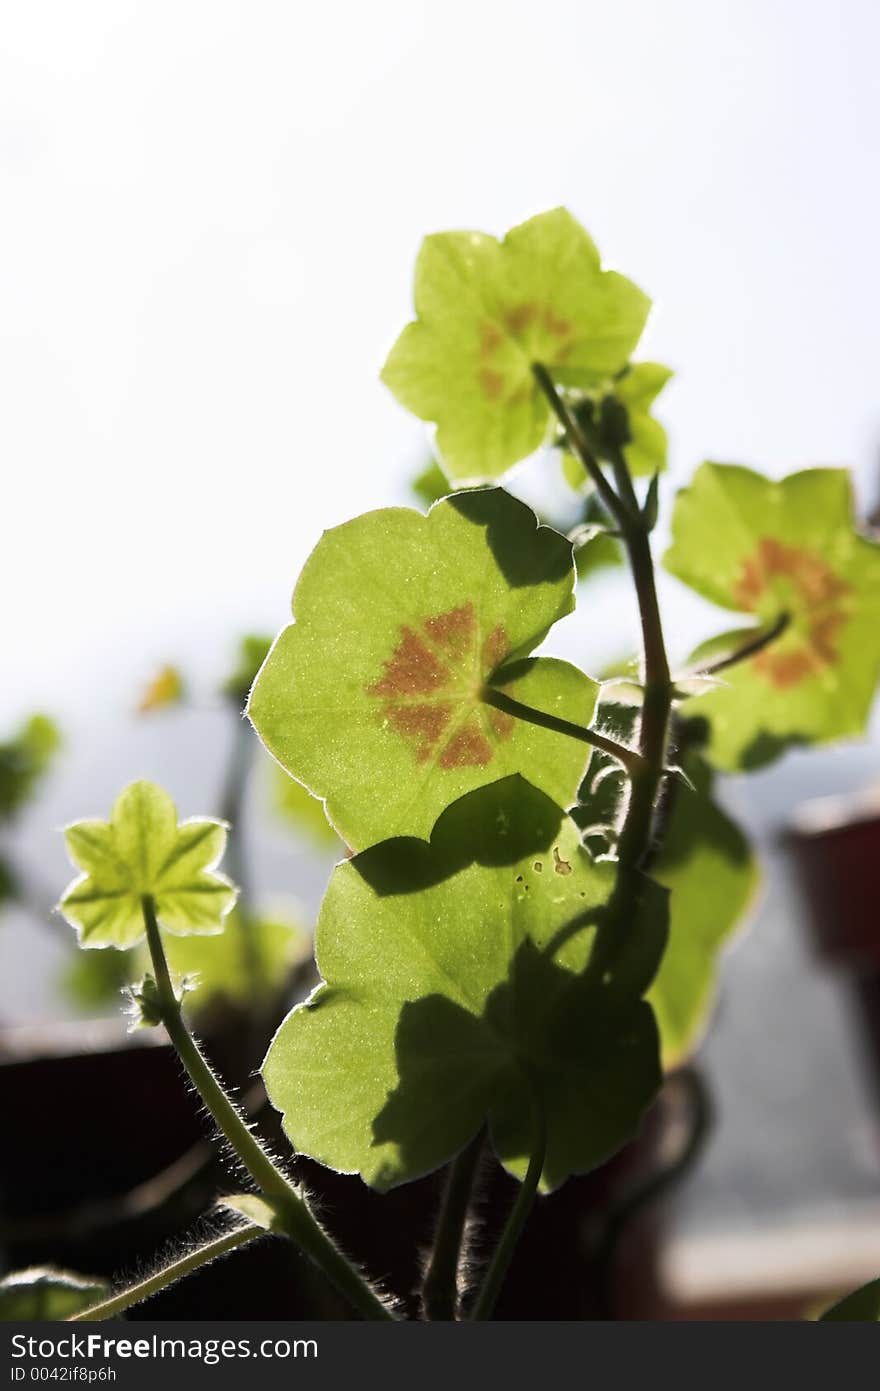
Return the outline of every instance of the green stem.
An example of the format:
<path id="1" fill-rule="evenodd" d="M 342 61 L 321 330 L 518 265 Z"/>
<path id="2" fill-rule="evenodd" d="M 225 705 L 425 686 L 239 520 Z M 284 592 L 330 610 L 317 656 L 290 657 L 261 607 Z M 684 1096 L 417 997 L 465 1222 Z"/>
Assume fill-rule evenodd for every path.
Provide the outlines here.
<path id="1" fill-rule="evenodd" d="M 541 363 L 533 363 L 532 369 L 533 374 L 564 431 L 570 448 L 581 463 L 593 483 L 602 502 L 621 530 L 631 521 L 630 513 L 605 476 L 591 449 L 588 441 L 576 418 L 558 392 L 547 369 Z"/>
<path id="2" fill-rule="evenodd" d="M 391 1319 L 392 1315 L 356 1269 L 337 1248 L 317 1222 L 303 1198 L 265 1150 L 225 1091 L 185 1024 L 169 973 L 152 896 L 144 895 L 142 903 L 147 939 L 159 994 L 162 1022 L 196 1090 L 230 1146 L 276 1213 L 284 1233 L 307 1254 L 364 1318 Z"/>
<path id="3" fill-rule="evenodd" d="M 544 1164 L 546 1149 L 546 1127 L 543 1109 L 536 1099 L 535 1106 L 535 1137 L 528 1168 L 481 1286 L 471 1317 L 472 1321 L 484 1321 L 491 1318 L 515 1249 L 535 1199 Z"/>
<path id="4" fill-rule="evenodd" d="M 673 691 L 658 604 L 649 529 L 637 505 L 629 470 L 622 452 L 616 449 L 611 460 L 622 496 L 615 492 L 603 473 L 577 420 L 557 391 L 546 368 L 534 364 L 533 373 L 563 427 L 569 446 L 594 482 L 601 498 L 616 523 L 627 552 L 636 591 L 641 625 L 644 660 L 644 696 L 639 733 L 640 762 L 631 772 L 631 790 L 616 854 L 623 870 L 641 867 L 649 857 L 652 846 L 655 808 L 664 773 Z M 632 907 L 631 875 L 620 874 L 611 907 L 614 920 L 626 919 Z"/>
<path id="5" fill-rule="evenodd" d="M 120 1291 L 98 1304 L 70 1316 L 64 1321 L 101 1321 L 113 1318 L 130 1307 L 147 1299 L 156 1293 L 212 1261 L 253 1240 L 266 1235 L 263 1229 L 249 1224 L 238 1228 L 195 1249 L 183 1257 L 169 1263 L 150 1276 Z"/>
<path id="6" fill-rule="evenodd" d="M 631 774 L 642 760 L 639 753 L 591 729 L 526 705 L 493 687 L 483 687 L 479 698 L 485 703 L 504 713 L 549 730 L 563 734 L 601 750 L 618 760 Z"/>
<path id="7" fill-rule="evenodd" d="M 471 1142 L 450 1165 L 440 1209 L 434 1241 L 421 1291 L 424 1316 L 428 1321 L 455 1320 L 458 1304 L 458 1281 L 463 1237 L 472 1193 L 474 1179 L 485 1142 L 485 1133 L 482 1128 Z"/>
<path id="8" fill-rule="evenodd" d="M 759 631 L 754 636 L 732 652 L 703 666 L 698 667 L 686 675 L 710 676 L 729 668 L 757 654 L 769 645 L 785 632 L 791 622 L 791 615 L 784 611 L 770 627 Z"/>

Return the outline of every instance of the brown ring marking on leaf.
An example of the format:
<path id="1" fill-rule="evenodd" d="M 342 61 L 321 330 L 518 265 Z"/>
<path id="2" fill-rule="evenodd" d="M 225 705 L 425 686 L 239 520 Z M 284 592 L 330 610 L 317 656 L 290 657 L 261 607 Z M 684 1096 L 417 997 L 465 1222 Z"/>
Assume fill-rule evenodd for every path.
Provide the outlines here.
<path id="1" fill-rule="evenodd" d="M 797 629 L 790 629 L 781 642 L 764 649 L 752 659 L 752 666 L 777 689 L 785 690 L 835 664 L 839 657 L 837 637 L 848 616 L 840 601 L 851 592 L 851 585 L 835 574 L 818 555 L 808 549 L 789 546 L 775 538 L 767 537 L 760 540 L 756 553 L 744 559 L 734 592 L 737 603 L 745 611 L 754 610 L 774 579 L 783 578 L 790 581 L 801 603 L 801 635 L 797 642 Z"/>

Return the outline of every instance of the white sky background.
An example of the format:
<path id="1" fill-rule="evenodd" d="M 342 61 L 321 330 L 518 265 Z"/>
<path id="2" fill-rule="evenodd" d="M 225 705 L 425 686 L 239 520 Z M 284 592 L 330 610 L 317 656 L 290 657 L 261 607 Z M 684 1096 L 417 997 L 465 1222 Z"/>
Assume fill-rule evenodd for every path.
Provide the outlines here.
<path id="1" fill-rule="evenodd" d="M 410 313 L 411 269 L 422 234 L 463 225 L 494 231 L 563 201 L 588 225 L 607 260 L 638 280 L 656 299 L 646 350 L 679 369 L 665 412 L 679 477 L 707 455 L 784 471 L 810 463 L 851 463 L 870 476 L 880 434 L 880 278 L 877 274 L 880 6 L 771 0 L 633 0 L 608 4 L 510 0 L 346 3 L 26 3 L 5 7 L 0 32 L 0 436 L 4 513 L 0 550 L 5 678 L 0 689 L 3 728 L 36 703 L 72 717 L 91 702 L 125 701 L 158 659 L 194 653 L 219 670 L 241 628 L 281 626 L 297 570 L 323 527 L 403 495 L 404 480 L 422 455 L 423 428 L 398 408 L 376 378 L 385 351 Z"/>

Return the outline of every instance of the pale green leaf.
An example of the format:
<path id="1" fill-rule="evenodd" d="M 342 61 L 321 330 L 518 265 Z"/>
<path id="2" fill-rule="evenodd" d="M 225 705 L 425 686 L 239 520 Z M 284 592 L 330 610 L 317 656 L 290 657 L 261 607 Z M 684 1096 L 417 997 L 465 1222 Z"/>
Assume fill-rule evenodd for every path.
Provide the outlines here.
<path id="1" fill-rule="evenodd" d="M 255 995 L 264 996 L 281 989 L 294 967 L 311 955 L 311 935 L 285 917 L 277 914 L 244 914 L 236 908 L 227 916 L 222 934 L 180 936 L 167 939 L 165 946 L 169 966 L 176 975 L 188 979 L 190 989 L 186 1001 L 187 1007 L 197 1010 L 220 998 L 239 1004 L 252 1003 Z"/>
<path id="2" fill-rule="evenodd" d="M 443 808 L 469 790 L 519 770 L 549 796 L 563 805 L 572 799 L 587 762 L 588 750 L 576 740 L 494 711 L 481 697 L 487 682 L 522 702 L 587 725 L 595 704 L 596 684 L 567 663 L 544 659 L 518 661 L 540 643 L 553 623 L 573 608 L 572 546 L 556 531 L 538 526 L 533 511 L 498 488 L 459 493 L 434 505 L 427 517 L 400 507 L 369 513 L 326 533 L 306 564 L 294 594 L 294 622 L 278 637 L 252 691 L 248 712 L 264 744 L 286 770 L 326 802 L 328 816 L 347 844 L 358 849 L 398 832 L 427 835 Z"/>
<path id="3" fill-rule="evenodd" d="M 279 1225 L 276 1213 L 269 1203 L 255 1194 L 226 1195 L 215 1204 L 222 1211 L 227 1211 L 246 1218 L 251 1224 L 270 1232 L 279 1232 L 284 1230 Z"/>
<path id="4" fill-rule="evenodd" d="M 262 1071 L 268 1090 L 294 1146 L 335 1169 L 359 1173 L 374 1187 L 387 1188 L 434 1169 L 460 1150 L 488 1117 L 498 1158 L 520 1176 L 530 1156 L 532 1105 L 541 1106 L 547 1121 L 546 1188 L 599 1163 L 634 1134 L 659 1082 L 656 1031 L 650 1007 L 639 998 L 654 974 L 666 940 L 666 891 L 640 880 L 640 909 L 627 935 L 609 942 L 598 924 L 616 878 L 612 863 L 595 863 L 581 846 L 577 827 L 545 796 L 513 776 L 462 798 L 443 814 L 429 842 L 404 837 L 374 846 L 334 870 L 317 928 L 317 962 L 325 983 L 278 1029 Z"/>
<path id="5" fill-rule="evenodd" d="M 566 210 L 558 207 L 513 228 L 502 241 L 483 233 L 449 232 L 426 238 L 417 260 L 414 297 L 417 320 L 406 327 L 385 362 L 382 378 L 402 403 L 420 417 L 437 424 L 437 450 L 449 478 L 472 481 L 496 478 L 539 446 L 547 434 L 550 410 L 533 377 L 532 364 L 543 363 L 558 382 L 593 383 L 617 373 L 626 363 L 641 336 L 650 302 L 632 282 L 615 272 L 602 271 L 597 250 L 586 232 Z"/>
<path id="6" fill-rule="evenodd" d="M 142 899 L 151 894 L 161 926 L 176 934 L 220 932 L 237 893 L 228 879 L 215 870 L 225 848 L 226 830 L 224 824 L 208 818 L 192 819 L 179 823 L 173 801 L 163 789 L 146 781 L 131 783 L 116 799 L 109 822 L 81 821 L 67 827 L 65 834 L 69 856 L 82 873 L 65 891 L 58 909 L 77 931 L 81 946 L 129 948 L 144 935 Z"/>
<path id="7" fill-rule="evenodd" d="M 54 722 L 45 715 L 37 714 L 28 718 L 12 738 L 0 744 L 0 820 L 10 819 L 30 800 L 60 746 L 60 734 Z"/>
<path id="8" fill-rule="evenodd" d="M 673 522 L 673 543 L 664 560 L 668 570 L 720 606 L 754 615 L 758 627 L 769 627 L 785 613 L 790 619 L 784 632 L 756 655 L 720 673 L 723 684 L 685 704 L 687 714 L 704 716 L 710 727 L 709 757 L 719 767 L 730 770 L 759 766 L 792 745 L 858 736 L 864 732 L 880 673 L 880 548 L 855 530 L 850 476 L 842 469 L 805 470 L 775 483 L 741 467 L 704 464 L 677 500 Z M 693 653 L 692 663 L 696 668 L 723 647 L 728 651 L 755 634 L 753 630 L 723 636 Z"/>
<path id="9" fill-rule="evenodd" d="M 14 1322 L 61 1321 L 99 1302 L 109 1291 L 109 1284 L 101 1278 L 85 1276 L 51 1266 L 39 1266 L 11 1272 L 0 1280 L 0 1321 Z"/>
<path id="10" fill-rule="evenodd" d="M 312 795 L 304 785 L 291 777 L 277 763 L 271 763 L 269 770 L 272 805 L 277 814 L 297 832 L 302 834 L 318 847 L 330 849 L 339 847 L 339 838 L 327 818 L 322 801 Z"/>

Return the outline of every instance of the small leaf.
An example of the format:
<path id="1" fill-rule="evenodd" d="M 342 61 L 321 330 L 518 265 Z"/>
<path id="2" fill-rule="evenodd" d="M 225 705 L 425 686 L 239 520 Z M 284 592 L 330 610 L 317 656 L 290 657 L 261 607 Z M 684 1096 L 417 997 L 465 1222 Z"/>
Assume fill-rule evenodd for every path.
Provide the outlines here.
<path id="1" fill-rule="evenodd" d="M 614 397 L 626 407 L 629 427 L 629 441 L 624 445 L 623 453 L 632 476 L 653 476 L 666 469 L 667 455 L 667 438 L 665 429 L 650 413 L 654 401 L 673 375 L 671 369 L 656 363 L 642 362 L 631 364 L 613 384 Z"/>
<path id="2" fill-rule="evenodd" d="M 0 1321 L 19 1322 L 46 1321 L 60 1321 L 97 1303 L 109 1292 L 109 1283 L 99 1278 L 86 1276 L 49 1266 L 40 1266 L 12 1272 L 0 1280 Z"/>
<path id="3" fill-rule="evenodd" d="M 621 370 L 641 336 L 649 306 L 648 298 L 630 281 L 615 272 L 601 270 L 598 252 L 584 229 L 565 209 L 557 208 L 513 228 L 501 242 L 483 233 L 451 232 L 427 237 L 418 256 L 415 280 L 416 321 L 407 326 L 391 350 L 381 377 L 405 407 L 437 426 L 436 447 L 449 478 L 476 482 L 495 478 L 542 445 L 550 422 L 549 408 L 534 379 L 531 365 L 542 362 L 557 382 L 595 383 Z"/>
<path id="4" fill-rule="evenodd" d="M 869 1322 L 880 1322 L 880 1279 L 875 1279 L 846 1296 L 837 1302 L 821 1315 L 819 1321 Z"/>
<path id="5" fill-rule="evenodd" d="M 227 1211 L 246 1218 L 252 1224 L 269 1232 L 279 1232 L 284 1229 L 279 1225 L 277 1215 L 269 1203 L 255 1194 L 226 1195 L 215 1205 L 222 1211 Z"/>
<path id="6" fill-rule="evenodd" d="M 325 533 L 302 572 L 294 597 L 295 622 L 280 634 L 251 694 L 248 713 L 265 745 L 286 770 L 327 803 L 327 815 L 347 844 L 358 848 L 397 833 L 428 834 L 444 807 L 467 791 L 520 769 L 557 803 L 572 800 L 589 755 L 578 741 L 493 710 L 481 697 L 486 682 L 528 705 L 588 725 L 595 703 L 596 684 L 567 663 L 544 658 L 520 661 L 573 606 L 572 546 L 557 532 L 538 525 L 533 511 L 498 488 L 459 493 L 434 505 L 427 517 L 399 508 L 372 512 Z"/>
<path id="7" fill-rule="evenodd" d="M 142 896 L 152 894 L 160 924 L 174 934 L 219 932 L 238 892 L 226 877 L 215 871 L 225 846 L 225 824 L 205 817 L 178 822 L 174 803 L 163 789 L 146 781 L 131 783 L 115 801 L 110 821 L 80 821 L 68 827 L 65 833 L 69 857 L 83 872 L 66 890 L 58 909 L 77 931 L 81 947 L 131 947 L 144 936 Z"/>
<path id="8" fill-rule="evenodd" d="M 222 686 L 222 691 L 239 707 L 244 705 L 257 674 L 268 654 L 271 646 L 271 638 L 265 635 L 249 634 L 241 638 L 239 643 L 235 668 Z"/>
<path id="9" fill-rule="evenodd" d="M 185 695 L 185 687 L 181 673 L 178 668 L 172 665 L 165 665 L 159 669 L 147 685 L 138 703 L 138 711 L 142 714 L 149 714 L 181 703 Z"/>
<path id="10" fill-rule="evenodd" d="M 312 795 L 304 785 L 291 777 L 278 764 L 272 763 L 270 769 L 272 805 L 277 814 L 297 832 L 303 834 L 319 848 L 340 848 L 339 837 L 327 818 L 322 801 Z"/>
<path id="11" fill-rule="evenodd" d="M 760 625 L 770 627 L 786 613 L 790 621 L 779 636 L 753 656 L 724 670 L 724 685 L 685 704 L 685 713 L 704 716 L 712 730 L 707 754 L 715 765 L 729 771 L 759 766 L 794 744 L 827 741 L 863 733 L 880 673 L 880 548 L 854 530 L 851 483 L 845 470 L 819 469 L 804 471 L 774 483 L 743 467 L 704 464 L 677 500 L 673 522 L 673 544 L 665 558 L 666 567 L 700 593 L 725 608 L 754 614 Z M 715 638 L 692 655 L 691 666 L 754 637 L 754 630 Z"/>
<path id="12" fill-rule="evenodd" d="M 659 501 L 659 473 L 655 473 L 651 478 L 642 511 L 643 522 L 646 530 L 650 532 L 655 528 L 658 519 Z"/>
<path id="13" fill-rule="evenodd" d="M 33 794 L 39 781 L 47 770 L 61 743 L 57 725 L 45 715 L 37 714 L 28 719 L 13 738 L 0 744 L 0 820 L 10 819 L 23 807 Z"/>
<path id="14" fill-rule="evenodd" d="M 634 1134 L 659 1082 L 656 1033 L 650 1008 L 638 998 L 656 970 L 666 937 L 666 892 L 644 879 L 641 910 L 626 939 L 607 943 L 599 923 L 616 875 L 611 863 L 594 863 L 580 844 L 577 828 L 551 801 L 516 776 L 464 796 L 441 816 L 429 843 L 409 837 L 383 842 L 335 868 L 317 928 L 317 960 L 325 982 L 281 1024 L 262 1069 L 268 1092 L 295 1147 L 339 1171 L 358 1172 L 374 1187 L 388 1188 L 436 1168 L 464 1147 L 488 1116 L 497 1154 L 510 1171 L 521 1176 L 528 1161 L 532 1100 L 545 1110 L 548 1143 L 543 1182 L 549 1188 L 601 1162 Z"/>

